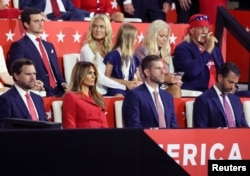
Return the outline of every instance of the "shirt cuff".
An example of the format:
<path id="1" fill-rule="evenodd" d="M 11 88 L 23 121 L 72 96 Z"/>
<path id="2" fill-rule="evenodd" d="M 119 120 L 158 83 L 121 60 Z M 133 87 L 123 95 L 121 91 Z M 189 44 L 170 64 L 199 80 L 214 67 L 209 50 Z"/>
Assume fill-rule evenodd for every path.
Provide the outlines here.
<path id="1" fill-rule="evenodd" d="M 91 12 L 89 16 L 91 18 L 93 18 L 95 14 L 95 12 Z"/>

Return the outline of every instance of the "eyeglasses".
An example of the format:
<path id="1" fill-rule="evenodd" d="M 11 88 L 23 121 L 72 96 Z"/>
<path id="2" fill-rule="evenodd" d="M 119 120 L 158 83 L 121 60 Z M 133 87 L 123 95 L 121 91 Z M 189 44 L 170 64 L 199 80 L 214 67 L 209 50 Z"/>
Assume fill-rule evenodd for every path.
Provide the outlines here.
<path id="1" fill-rule="evenodd" d="M 199 16 L 191 20 L 190 22 L 195 21 L 203 21 L 201 20 L 209 21 L 209 17 L 205 15 L 203 16 Z"/>

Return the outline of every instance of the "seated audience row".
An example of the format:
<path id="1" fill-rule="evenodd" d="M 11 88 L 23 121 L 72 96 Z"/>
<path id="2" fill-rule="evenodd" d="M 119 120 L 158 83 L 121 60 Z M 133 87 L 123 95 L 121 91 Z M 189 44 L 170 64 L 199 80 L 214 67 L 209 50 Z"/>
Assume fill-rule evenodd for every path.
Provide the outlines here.
<path id="1" fill-rule="evenodd" d="M 154 21 L 149 27 L 142 45 L 136 49 L 136 53 L 133 52 L 137 34 L 137 30 L 132 24 L 123 24 L 119 29 L 113 49 L 111 46 L 111 41 L 112 31 L 110 21 L 106 15 L 96 15 L 90 23 L 87 41 L 81 51 L 81 61 L 76 64 L 73 70 L 69 89 L 59 70 L 56 52 L 52 44 L 41 40 L 40 35 L 44 29 L 44 19 L 41 11 L 33 8 L 25 8 L 21 15 L 21 19 L 26 32 L 25 36 L 12 44 L 9 54 L 9 61 L 12 69 L 15 64 L 21 62 L 24 58 L 29 59 L 32 69 L 28 70 L 22 70 L 22 65 L 19 66 L 21 71 L 20 75 L 25 84 L 23 94 L 34 88 L 36 81 L 36 77 L 43 82 L 48 96 L 64 96 L 63 119 L 63 125 L 65 128 L 86 127 L 96 128 L 103 127 L 107 127 L 107 123 L 105 115 L 105 107 L 100 93 L 107 95 L 125 96 L 123 113 L 126 127 L 140 127 L 149 128 L 153 127 L 168 128 L 177 128 L 176 118 L 174 110 L 173 97 L 159 86 L 167 81 L 170 83 L 181 86 L 181 77 L 169 73 L 170 63 L 170 53 L 169 38 L 170 30 L 166 22 L 159 20 Z M 183 79 L 184 81 L 183 86 L 188 85 L 205 87 L 202 92 L 211 87 L 220 76 L 219 71 L 223 65 L 223 60 L 219 49 L 214 46 L 217 40 L 209 30 L 209 24 L 208 17 L 198 13 L 190 18 L 190 25 L 189 29 L 190 41 L 181 43 L 176 49 L 173 61 L 177 71 L 185 72 Z M 18 116 L 10 105 L 2 112 L 1 120 L 6 117 L 13 117 Z M 34 101 L 24 100 L 27 104 L 28 109 L 31 117 L 38 114 L 38 110 L 29 106 L 34 105 Z M 17 86 L 24 86 L 17 81 L 15 85 L 8 91 L 0 97 L 5 100 Z M 142 84 L 139 72 L 140 68 L 145 80 L 145 84 Z M 196 77 L 203 76 L 205 70 L 206 78 L 203 82 Z M 197 76 L 193 76 L 188 77 L 193 70 L 194 73 L 197 68 Z M 236 79 L 230 82 L 234 87 L 238 80 Z M 186 61 L 186 65 L 182 65 L 182 62 L 178 63 L 179 60 Z M 15 81 L 18 80 L 15 76 L 15 72 L 12 71 Z M 192 67 L 192 71 L 183 67 Z M 85 112 L 86 116 L 77 115 Z M 244 125 L 234 125 L 240 127 L 246 126 Z M 219 73 L 216 80 L 216 71 Z M 197 65 L 202 63 L 205 67 Z M 193 86 L 190 90 L 196 90 Z M 64 95 L 67 88 L 68 92 Z M 90 113 L 91 108 L 94 112 Z M 98 75 L 101 75 L 102 81 Z M 98 81 L 98 90 L 96 87 Z M 188 61 L 187 56 L 190 57 Z"/>
<path id="2" fill-rule="evenodd" d="M 161 58 L 156 55 L 149 55 L 144 58 L 141 65 L 145 80 L 143 84 L 127 93 L 124 100 L 122 110 L 125 127 L 144 128 L 177 128 L 176 116 L 174 108 L 173 97 L 167 92 L 161 89 L 160 86 L 164 81 L 164 67 Z M 194 127 L 199 128 L 244 127 L 248 127 L 243 111 L 242 105 L 238 96 L 232 94 L 240 75 L 239 69 L 232 63 L 226 63 L 218 68 L 216 79 L 216 84 L 202 95 L 196 98 L 194 105 L 193 116 Z M 104 128 L 108 127 L 107 122 L 104 103 L 103 99 L 96 89 L 98 74 L 96 67 L 91 62 L 79 61 L 73 68 L 69 90 L 64 96 L 63 101 L 63 109 L 62 118 L 63 128 Z M 15 84 L 11 89 L 4 94 L 0 96 L 0 101 L 2 105 L 0 109 L 0 128 L 4 128 L 4 121 L 7 117 L 11 118 L 13 117 L 23 119 L 47 121 L 44 105 L 41 97 L 29 91 L 35 86 L 36 76 L 36 72 L 35 67 L 32 61 L 27 59 L 19 59 L 14 62 L 11 69 L 14 76 Z"/>
<path id="3" fill-rule="evenodd" d="M 101 75 L 98 81 L 98 87 L 103 95 L 108 95 L 112 96 L 114 95 L 125 96 L 125 86 L 129 90 L 141 84 L 140 81 L 143 74 L 138 74 L 139 63 L 147 54 L 156 54 L 162 57 L 165 67 L 165 82 L 181 85 L 181 78 L 173 74 L 169 74 L 170 56 L 170 46 L 169 41 L 170 29 L 166 22 L 159 20 L 154 21 L 149 27 L 144 39 L 142 46 L 138 48 L 134 55 L 133 50 L 136 39 L 136 29 L 132 25 L 126 24 L 122 25 L 119 30 L 116 39 L 113 49 L 111 50 L 111 36 L 112 32 L 110 23 L 105 15 L 96 15 L 90 23 L 89 30 L 87 36 L 87 41 L 81 50 L 81 60 L 89 61 L 94 63 L 98 69 Z M 109 77 L 115 81 L 110 81 Z M 106 76 L 103 76 L 104 72 Z"/>

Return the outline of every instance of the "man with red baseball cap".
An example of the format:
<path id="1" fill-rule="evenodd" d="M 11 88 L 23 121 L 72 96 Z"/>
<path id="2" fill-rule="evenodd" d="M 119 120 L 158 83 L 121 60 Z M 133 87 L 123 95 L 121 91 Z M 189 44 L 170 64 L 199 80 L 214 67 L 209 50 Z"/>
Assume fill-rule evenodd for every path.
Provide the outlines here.
<path id="1" fill-rule="evenodd" d="M 195 14 L 190 17 L 189 21 L 189 25 L 188 32 L 183 42 L 181 43 L 175 48 L 173 61 L 175 72 L 183 72 L 185 73 L 182 79 L 183 82 L 182 89 L 195 90 L 200 91 L 204 91 L 214 85 L 216 76 L 216 70 L 224 61 L 220 49 L 214 45 L 218 42 L 209 28 L 209 16 L 202 14 Z"/>

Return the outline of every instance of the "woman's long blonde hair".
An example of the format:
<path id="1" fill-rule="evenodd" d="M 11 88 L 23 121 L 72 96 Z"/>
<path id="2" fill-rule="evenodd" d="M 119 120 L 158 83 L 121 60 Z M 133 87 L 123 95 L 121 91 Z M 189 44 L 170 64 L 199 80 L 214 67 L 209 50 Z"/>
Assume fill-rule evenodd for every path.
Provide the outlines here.
<path id="1" fill-rule="evenodd" d="M 94 54 L 95 56 L 93 60 L 95 64 L 95 62 L 97 59 L 97 55 L 98 51 L 97 44 L 92 34 L 93 24 L 96 19 L 101 19 L 103 20 L 105 24 L 105 28 L 106 34 L 104 38 L 103 45 L 103 54 L 106 55 L 110 50 L 111 52 L 112 46 L 112 29 L 110 21 L 107 15 L 103 14 L 96 14 L 92 19 L 89 25 L 89 29 L 87 33 L 87 39 L 85 43 L 85 44 L 88 43 L 90 48 Z"/>
<path id="2" fill-rule="evenodd" d="M 167 28 L 168 30 L 167 42 L 166 43 L 160 50 L 161 57 L 162 57 L 165 63 L 169 64 L 170 60 L 171 49 L 169 40 L 170 32 L 170 27 L 165 21 L 161 20 L 156 20 L 152 22 L 148 28 L 144 38 L 142 42 L 142 46 L 146 47 L 149 51 L 149 53 L 155 55 L 159 55 L 159 50 L 157 42 L 157 36 L 159 32 L 160 31 Z"/>
<path id="3" fill-rule="evenodd" d="M 129 24 L 123 24 L 119 29 L 116 38 L 115 43 L 113 47 L 113 49 L 121 48 L 122 65 L 123 64 L 125 60 L 125 63 L 128 63 L 128 60 L 133 58 L 134 50 L 134 42 L 136 38 L 137 30 L 133 25 Z"/>
<path id="4" fill-rule="evenodd" d="M 96 77 L 95 81 L 95 85 L 89 88 L 95 102 L 104 110 L 105 108 L 104 102 L 102 97 L 97 91 L 96 86 L 98 77 L 98 73 L 96 68 L 94 64 L 93 63 L 84 61 L 79 61 L 81 62 L 77 62 L 73 68 L 69 85 L 69 90 L 75 92 L 81 92 L 81 88 L 88 73 L 91 67 L 93 67 L 95 71 Z"/>

